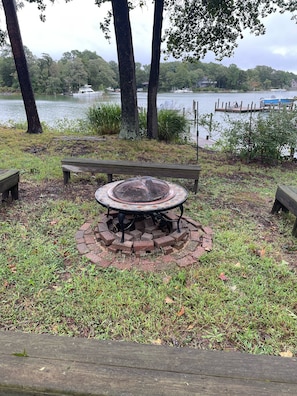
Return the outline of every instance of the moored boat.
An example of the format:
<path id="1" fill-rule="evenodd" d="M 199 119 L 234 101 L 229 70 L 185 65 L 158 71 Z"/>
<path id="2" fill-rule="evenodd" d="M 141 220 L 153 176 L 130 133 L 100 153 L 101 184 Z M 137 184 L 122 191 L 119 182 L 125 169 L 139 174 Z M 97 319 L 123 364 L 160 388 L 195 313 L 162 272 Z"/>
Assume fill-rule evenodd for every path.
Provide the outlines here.
<path id="1" fill-rule="evenodd" d="M 181 88 L 183 89 L 179 89 L 172 91 L 175 93 L 193 93 L 193 91 L 188 88 Z"/>
<path id="2" fill-rule="evenodd" d="M 267 107 L 280 106 L 278 107 L 285 106 L 292 106 L 296 100 L 296 98 L 294 97 L 290 98 L 286 97 L 278 97 L 272 96 L 269 98 L 261 98 L 260 101 L 260 107 Z"/>
<path id="3" fill-rule="evenodd" d="M 102 95 L 102 91 L 95 91 L 93 90 L 91 85 L 87 84 L 83 85 L 85 86 L 80 87 L 78 92 L 73 94 L 73 96 L 77 96 L 98 95 Z"/>

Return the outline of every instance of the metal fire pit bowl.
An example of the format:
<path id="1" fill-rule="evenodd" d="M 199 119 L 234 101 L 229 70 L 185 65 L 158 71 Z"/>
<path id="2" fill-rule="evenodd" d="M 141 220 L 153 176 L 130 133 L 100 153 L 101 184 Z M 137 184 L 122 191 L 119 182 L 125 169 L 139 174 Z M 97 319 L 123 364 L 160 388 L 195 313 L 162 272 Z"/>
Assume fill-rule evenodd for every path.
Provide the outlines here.
<path id="1" fill-rule="evenodd" d="M 141 204 L 154 204 L 164 202 L 170 199 L 174 196 L 174 190 L 164 181 L 154 178 L 147 176 L 143 177 L 139 177 L 126 180 L 118 184 L 112 189 L 108 191 L 109 197 L 114 200 L 124 203 Z"/>
<path id="2" fill-rule="evenodd" d="M 188 196 L 188 191 L 179 185 L 150 177 L 145 176 L 125 180 L 108 183 L 97 190 L 95 196 L 97 202 L 109 210 L 111 209 L 119 211 L 118 217 L 122 232 L 122 243 L 124 240 L 124 219 L 126 214 L 142 215 L 147 214 L 154 216 L 163 212 L 179 207 L 180 209 L 180 215 L 177 221 L 177 228 L 179 232 L 179 225 L 183 212 L 183 205 Z"/>

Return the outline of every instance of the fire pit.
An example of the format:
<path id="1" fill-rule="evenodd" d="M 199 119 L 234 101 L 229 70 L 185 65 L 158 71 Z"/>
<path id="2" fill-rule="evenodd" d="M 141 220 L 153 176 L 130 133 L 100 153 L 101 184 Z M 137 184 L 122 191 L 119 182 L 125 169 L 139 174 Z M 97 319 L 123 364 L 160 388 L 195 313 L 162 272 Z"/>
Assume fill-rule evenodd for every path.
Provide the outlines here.
<path id="1" fill-rule="evenodd" d="M 180 215 L 177 221 L 177 231 L 180 232 L 179 224 L 183 213 L 183 205 L 187 198 L 188 194 L 184 188 L 176 184 L 167 182 L 147 176 L 128 179 L 123 181 L 118 181 L 106 184 L 98 189 L 95 194 L 97 202 L 108 209 L 108 215 L 110 209 L 118 211 L 118 218 L 122 234 L 121 242 L 124 242 L 124 235 L 125 229 L 124 222 L 126 214 L 134 214 L 134 219 L 140 215 L 149 215 L 154 219 L 159 216 L 162 216 L 162 213 L 174 208 L 179 207 L 180 211 Z M 130 223 L 127 227 L 131 225 Z"/>

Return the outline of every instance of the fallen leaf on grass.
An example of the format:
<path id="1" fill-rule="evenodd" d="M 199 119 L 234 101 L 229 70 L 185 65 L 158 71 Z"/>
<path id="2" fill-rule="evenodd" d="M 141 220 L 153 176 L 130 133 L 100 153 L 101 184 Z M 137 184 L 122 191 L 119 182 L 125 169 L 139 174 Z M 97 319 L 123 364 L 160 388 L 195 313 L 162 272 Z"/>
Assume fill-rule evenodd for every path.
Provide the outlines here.
<path id="1" fill-rule="evenodd" d="M 153 340 L 150 342 L 154 345 L 162 345 L 162 340 L 160 339 L 155 339 L 157 340 Z"/>
<path id="2" fill-rule="evenodd" d="M 179 317 L 185 314 L 185 309 L 183 305 L 180 310 L 177 314 L 178 318 Z"/>
<path id="3" fill-rule="evenodd" d="M 293 353 L 291 351 L 287 350 L 288 351 L 282 352 L 280 354 L 281 357 L 286 357 L 291 358 L 293 357 Z"/>
<path id="4" fill-rule="evenodd" d="M 226 273 L 222 273 L 219 275 L 219 279 L 221 279 L 223 281 L 227 281 L 230 279 L 224 274 Z"/>
<path id="5" fill-rule="evenodd" d="M 264 249 L 255 250 L 254 252 L 257 256 L 262 258 L 265 257 L 266 252 L 266 248 L 262 248 Z"/>
<path id="6" fill-rule="evenodd" d="M 165 285 L 169 283 L 171 281 L 172 277 L 170 276 L 165 276 L 163 279 L 163 284 L 165 284 Z"/>
<path id="7" fill-rule="evenodd" d="M 9 267 L 12 273 L 16 273 L 17 272 L 16 265 L 15 264 L 11 264 L 10 266 L 9 264 Z"/>
<path id="8" fill-rule="evenodd" d="M 171 299 L 171 298 L 167 296 L 165 299 L 165 303 L 168 304 L 173 304 L 174 302 L 175 301 Z"/>

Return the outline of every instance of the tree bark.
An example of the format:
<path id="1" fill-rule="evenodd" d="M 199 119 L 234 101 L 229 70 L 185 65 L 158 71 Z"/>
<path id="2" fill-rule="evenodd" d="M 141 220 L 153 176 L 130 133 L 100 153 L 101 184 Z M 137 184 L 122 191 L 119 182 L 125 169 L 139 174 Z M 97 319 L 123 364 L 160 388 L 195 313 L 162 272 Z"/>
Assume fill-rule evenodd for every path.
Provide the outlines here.
<path id="1" fill-rule="evenodd" d="M 157 96 L 159 80 L 160 64 L 161 43 L 162 29 L 163 20 L 164 0 L 155 0 L 154 17 L 153 31 L 152 46 L 152 52 L 150 74 L 149 78 L 148 91 L 148 98 L 147 121 L 147 137 L 150 139 L 157 139 L 158 135 L 158 123 L 157 100 Z"/>
<path id="2" fill-rule="evenodd" d="M 42 133 L 42 127 L 39 118 L 31 82 L 26 58 L 23 45 L 18 21 L 15 2 L 14 0 L 2 0 L 6 21 L 7 29 L 12 49 L 17 73 L 22 95 L 26 114 L 28 127 L 27 132 L 33 134 Z"/>
<path id="3" fill-rule="evenodd" d="M 113 14 L 116 39 L 119 68 L 119 72 L 121 95 L 122 122 L 121 126 L 120 137 L 127 139 L 136 139 L 139 135 L 139 126 L 137 100 L 135 68 L 135 64 L 132 40 L 132 35 L 129 14 L 128 0 L 111 0 Z"/>

